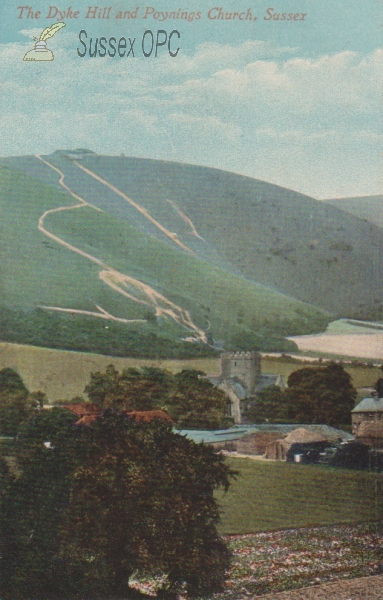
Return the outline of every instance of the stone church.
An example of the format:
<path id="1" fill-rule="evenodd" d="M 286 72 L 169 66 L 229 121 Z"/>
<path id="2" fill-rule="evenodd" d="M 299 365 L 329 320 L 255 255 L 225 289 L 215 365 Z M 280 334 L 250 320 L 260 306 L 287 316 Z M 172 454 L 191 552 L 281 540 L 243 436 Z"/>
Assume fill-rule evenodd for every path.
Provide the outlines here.
<path id="1" fill-rule="evenodd" d="M 262 374 L 261 369 L 261 356 L 259 352 L 252 351 L 250 352 L 226 352 L 221 355 L 221 375 L 218 377 L 209 377 L 210 381 L 217 387 L 225 392 L 229 399 L 229 409 L 228 413 L 233 419 L 236 424 L 241 423 L 246 421 L 246 412 L 249 405 L 254 402 L 258 393 L 262 390 L 270 386 L 275 385 L 283 389 L 285 387 L 282 376 L 278 374 Z"/>

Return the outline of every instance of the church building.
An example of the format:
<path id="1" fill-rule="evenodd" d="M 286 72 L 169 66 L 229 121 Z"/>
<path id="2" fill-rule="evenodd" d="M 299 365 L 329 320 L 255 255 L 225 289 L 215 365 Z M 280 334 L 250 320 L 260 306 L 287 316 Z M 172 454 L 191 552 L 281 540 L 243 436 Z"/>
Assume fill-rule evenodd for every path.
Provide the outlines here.
<path id="1" fill-rule="evenodd" d="M 254 351 L 244 352 L 226 352 L 221 355 L 221 375 L 218 377 L 209 377 L 210 381 L 217 387 L 225 392 L 230 401 L 229 406 L 229 416 L 231 416 L 236 424 L 241 423 L 246 421 L 246 412 L 249 405 L 256 400 L 256 397 L 259 392 L 269 386 L 275 385 L 283 389 L 285 387 L 282 376 L 278 374 L 262 374 L 261 369 L 261 356 L 259 352 Z"/>

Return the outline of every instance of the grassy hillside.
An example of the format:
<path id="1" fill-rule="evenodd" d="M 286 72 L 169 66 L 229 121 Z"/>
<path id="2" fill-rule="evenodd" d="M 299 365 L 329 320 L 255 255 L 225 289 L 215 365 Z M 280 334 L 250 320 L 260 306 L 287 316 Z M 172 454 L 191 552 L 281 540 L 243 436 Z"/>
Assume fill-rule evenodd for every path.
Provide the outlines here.
<path id="1" fill-rule="evenodd" d="M 47 158 L 64 172 L 67 184 L 90 202 L 118 219 L 127 221 L 138 230 L 156 238 L 179 252 L 179 247 L 129 202 L 83 169 L 88 169 L 125 193 L 170 231 L 176 233 L 179 241 L 211 264 L 233 274 L 241 274 L 249 280 L 327 310 L 340 316 L 377 318 L 377 313 L 383 313 L 381 272 L 383 268 L 383 232 L 372 224 L 339 210 L 328 204 L 271 184 L 215 169 L 154 160 L 84 154 L 82 158 L 67 151 L 59 151 Z M 52 185 L 54 172 L 33 157 L 19 157 L 2 161 Z"/>
<path id="2" fill-rule="evenodd" d="M 348 198 L 344 198 L 327 200 L 328 203 L 340 209 L 356 216 L 362 219 L 365 219 L 374 224 L 380 227 L 383 227 L 383 195 L 377 195 L 375 196 L 358 197 Z"/>
<path id="3" fill-rule="evenodd" d="M 12 313 L 4 313 L 0 321 L 0 336 L 5 340 L 81 350 L 93 350 L 108 354 L 129 354 L 133 344 L 139 344 L 138 335 L 152 351 L 144 350 L 142 356 L 163 356 L 168 352 L 170 342 L 161 349 L 161 337 L 174 342 L 186 336 L 206 331 L 228 343 L 233 336 L 267 329 L 279 335 L 307 333 L 324 329 L 330 317 L 322 311 L 230 272 L 190 252 L 181 251 L 168 240 L 158 238 L 124 218 L 86 206 L 74 208 L 76 199 L 39 180 L 4 167 L 0 172 L 0 202 L 2 213 L 0 236 L 2 293 L 0 306 Z M 43 308 L 36 314 L 36 306 L 63 308 L 67 314 Z M 100 319 L 102 310 L 120 320 Z M 52 239 L 38 229 L 39 219 L 46 232 L 57 237 Z M 187 352 L 178 347 L 179 352 L 170 356 L 185 356 Z M 199 353 L 194 344 L 190 356 Z M 47 213 L 60 207 L 71 209 Z"/>

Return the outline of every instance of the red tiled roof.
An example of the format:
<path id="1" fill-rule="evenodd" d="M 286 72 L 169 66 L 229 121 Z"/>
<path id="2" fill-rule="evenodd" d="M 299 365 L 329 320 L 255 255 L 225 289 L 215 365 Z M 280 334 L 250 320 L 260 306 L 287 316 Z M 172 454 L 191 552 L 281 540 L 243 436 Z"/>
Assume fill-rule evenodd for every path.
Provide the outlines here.
<path id="1" fill-rule="evenodd" d="M 101 411 L 100 407 L 92 403 L 81 403 L 77 404 L 67 404 L 62 407 L 81 417 L 87 415 L 99 415 Z"/>

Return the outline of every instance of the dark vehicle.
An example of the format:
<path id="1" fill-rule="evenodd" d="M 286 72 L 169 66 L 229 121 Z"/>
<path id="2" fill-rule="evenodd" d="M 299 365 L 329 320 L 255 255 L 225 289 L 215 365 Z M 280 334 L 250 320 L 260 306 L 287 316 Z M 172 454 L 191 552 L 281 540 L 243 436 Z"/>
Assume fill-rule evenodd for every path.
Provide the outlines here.
<path id="1" fill-rule="evenodd" d="M 286 462 L 297 462 L 307 464 L 314 464 L 318 463 L 321 455 L 326 449 L 330 445 L 329 442 L 323 441 L 318 442 L 302 443 L 293 443 L 287 452 L 286 457 Z"/>

